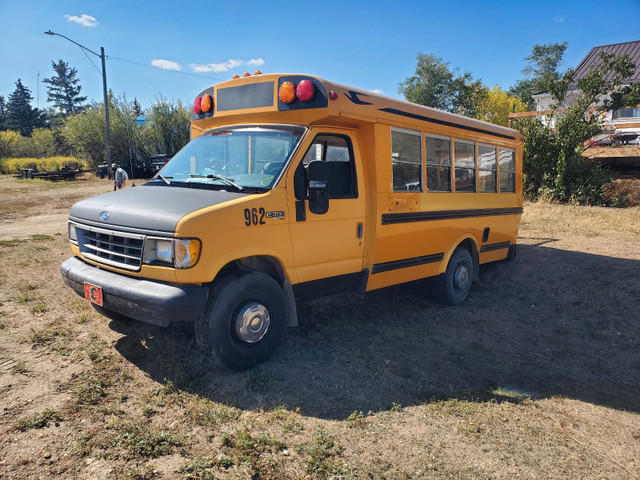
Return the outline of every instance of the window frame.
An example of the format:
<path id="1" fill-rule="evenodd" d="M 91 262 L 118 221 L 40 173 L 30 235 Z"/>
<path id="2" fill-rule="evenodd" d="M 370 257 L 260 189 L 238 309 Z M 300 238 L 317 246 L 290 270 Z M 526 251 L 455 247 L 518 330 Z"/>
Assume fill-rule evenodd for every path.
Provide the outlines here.
<path id="1" fill-rule="evenodd" d="M 305 190 L 302 194 L 300 185 L 305 185 L 305 166 L 304 161 L 309 151 L 315 143 L 318 138 L 324 136 L 331 136 L 341 138 L 345 140 L 348 148 L 349 158 L 349 162 L 342 162 L 351 164 L 351 182 L 353 193 L 349 195 L 337 195 L 329 194 L 329 199 L 351 199 L 358 198 L 359 192 L 358 193 L 357 168 L 355 158 L 355 154 L 353 146 L 353 142 L 350 135 L 344 133 L 326 132 L 317 132 L 302 156 L 294 174 L 294 193 L 297 200 L 308 200 L 309 197 Z M 326 156 L 326 148 L 322 154 Z M 326 160 L 319 160 L 327 163 Z"/>
<path id="2" fill-rule="evenodd" d="M 499 151 L 499 147 L 496 145 L 478 142 L 477 143 L 477 193 L 498 193 L 498 171 Z M 495 153 L 495 168 L 491 169 L 481 168 L 480 147 L 488 147 L 493 149 Z M 494 176 L 494 190 L 481 190 L 480 175 L 480 171 L 486 171 L 493 172 Z"/>
<path id="3" fill-rule="evenodd" d="M 397 193 L 424 193 L 424 157 L 423 134 L 422 130 L 415 130 L 391 126 L 390 129 L 391 164 L 391 182 L 392 192 Z M 395 160 L 394 162 L 393 153 L 393 133 L 396 132 L 416 136 L 419 140 L 419 147 L 420 149 L 419 162 L 410 162 Z M 398 163 L 419 166 L 420 177 L 419 178 L 419 189 L 413 190 L 396 190 L 394 184 L 394 171 L 393 169 L 394 163 Z"/>
<path id="4" fill-rule="evenodd" d="M 454 179 L 452 178 L 453 168 L 453 147 L 452 136 L 442 135 L 426 132 L 424 132 L 424 151 L 425 163 L 426 193 L 453 193 Z M 427 141 L 428 138 L 443 140 L 447 140 L 449 143 L 449 162 L 446 166 L 449 170 L 448 180 L 449 182 L 449 190 L 432 190 L 428 188 L 429 168 L 430 165 L 428 156 Z M 431 167 L 442 167 L 444 166 L 433 163 L 432 162 Z"/>
<path id="5" fill-rule="evenodd" d="M 454 172 L 453 179 L 454 188 L 453 193 L 478 193 L 478 167 L 477 142 L 474 140 L 468 140 L 466 139 L 453 137 L 453 168 Z M 457 142 L 463 144 L 473 145 L 474 159 L 474 165 L 473 169 L 466 167 L 458 167 L 457 162 L 455 150 L 455 143 Z M 465 190 L 459 191 L 457 187 L 456 174 L 457 169 L 464 170 L 473 170 L 474 174 L 473 190 Z"/>
<path id="6" fill-rule="evenodd" d="M 516 181 L 517 161 L 517 151 L 515 148 L 505 147 L 499 147 L 498 156 L 498 193 L 516 193 L 517 189 Z M 512 176 L 511 181 L 512 179 L 513 190 L 503 190 L 502 183 L 502 177 L 503 173 L 501 163 L 501 153 L 504 151 L 510 151 L 513 162 L 513 170 L 508 170 L 507 173 L 511 173 Z"/>

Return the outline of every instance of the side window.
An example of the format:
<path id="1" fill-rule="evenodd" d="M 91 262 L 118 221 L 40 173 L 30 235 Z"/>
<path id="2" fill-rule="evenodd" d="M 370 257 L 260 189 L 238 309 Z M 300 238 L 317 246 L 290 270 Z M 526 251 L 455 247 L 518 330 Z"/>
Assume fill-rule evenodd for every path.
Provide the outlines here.
<path id="1" fill-rule="evenodd" d="M 427 191 L 440 192 L 451 192 L 451 141 L 449 137 L 444 137 L 432 135 L 426 135 L 426 165 Z"/>
<path id="2" fill-rule="evenodd" d="M 478 188 L 480 192 L 497 192 L 497 148 L 493 146 L 479 144 L 478 148 L 479 164 Z"/>
<path id="3" fill-rule="evenodd" d="M 393 192 L 422 191 L 422 163 L 421 140 L 421 133 L 417 131 L 407 130 L 392 129 L 391 133 Z"/>
<path id="4" fill-rule="evenodd" d="M 306 153 L 301 163 L 296 172 L 296 176 L 304 175 L 304 167 L 312 161 L 325 161 L 327 168 L 327 191 L 330 198 L 350 198 L 357 197 L 357 186 L 353 153 L 353 149 L 349 137 L 341 135 L 321 134 L 316 137 Z M 296 194 L 299 199 L 300 195 Z"/>
<path id="5" fill-rule="evenodd" d="M 455 182 L 455 192 L 476 192 L 476 173 L 475 150 L 475 142 L 460 140 L 454 140 L 454 147 Z"/>
<path id="6" fill-rule="evenodd" d="M 515 193 L 515 159 L 516 157 L 515 150 L 506 148 L 500 148 L 499 155 L 500 186 L 500 193 Z"/>

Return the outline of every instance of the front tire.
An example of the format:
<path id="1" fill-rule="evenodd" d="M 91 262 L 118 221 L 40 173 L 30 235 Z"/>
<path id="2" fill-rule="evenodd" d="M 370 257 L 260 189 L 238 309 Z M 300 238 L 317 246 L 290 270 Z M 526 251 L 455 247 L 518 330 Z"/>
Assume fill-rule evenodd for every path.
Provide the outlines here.
<path id="1" fill-rule="evenodd" d="M 467 249 L 463 248 L 458 248 L 453 254 L 450 259 L 445 272 L 435 279 L 436 301 L 449 305 L 457 305 L 464 301 L 467 297 L 471 288 L 474 271 L 473 261 L 471 255 Z"/>
<path id="2" fill-rule="evenodd" d="M 233 370 L 244 370 L 265 361 L 275 350 L 283 335 L 286 317 L 286 307 L 284 293 L 277 281 L 267 275 L 257 272 L 236 273 L 220 279 L 212 288 L 209 301 L 202 316 L 196 321 L 195 328 L 196 341 L 205 354 L 221 367 Z"/>

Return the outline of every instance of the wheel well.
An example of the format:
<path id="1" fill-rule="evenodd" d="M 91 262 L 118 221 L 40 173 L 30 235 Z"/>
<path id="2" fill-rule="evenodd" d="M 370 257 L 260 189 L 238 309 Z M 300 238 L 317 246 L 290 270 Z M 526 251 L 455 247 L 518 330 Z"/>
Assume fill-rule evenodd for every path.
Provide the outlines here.
<path id="1" fill-rule="evenodd" d="M 477 248 L 475 242 L 470 238 L 466 238 L 458 245 L 454 251 L 460 248 L 465 248 L 471 254 L 473 262 L 473 281 L 479 281 L 479 256 Z"/>
<path id="2" fill-rule="evenodd" d="M 222 268 L 216 277 L 218 278 L 235 271 L 253 271 L 262 273 L 273 278 L 282 286 L 283 286 L 286 276 L 280 263 L 276 258 L 268 256 L 251 256 L 232 261 Z"/>

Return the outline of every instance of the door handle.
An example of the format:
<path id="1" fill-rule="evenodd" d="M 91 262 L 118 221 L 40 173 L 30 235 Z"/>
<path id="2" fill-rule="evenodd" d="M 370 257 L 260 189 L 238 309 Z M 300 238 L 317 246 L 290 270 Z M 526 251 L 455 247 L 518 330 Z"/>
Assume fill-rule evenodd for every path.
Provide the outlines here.
<path id="1" fill-rule="evenodd" d="M 363 237 L 363 223 L 359 223 L 357 229 L 357 234 L 360 239 Z"/>

